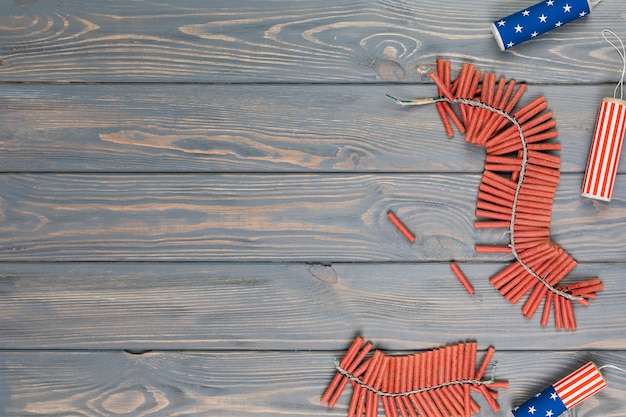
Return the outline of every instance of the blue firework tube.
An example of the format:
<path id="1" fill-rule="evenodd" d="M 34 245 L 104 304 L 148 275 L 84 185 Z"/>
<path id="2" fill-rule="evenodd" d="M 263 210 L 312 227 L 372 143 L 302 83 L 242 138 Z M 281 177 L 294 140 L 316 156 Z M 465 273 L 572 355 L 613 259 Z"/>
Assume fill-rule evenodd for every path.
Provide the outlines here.
<path id="1" fill-rule="evenodd" d="M 539 3 L 503 18 L 497 20 L 492 23 L 491 28 L 499 47 L 503 51 L 535 38 L 545 33 L 558 28 L 568 23 L 586 16 L 591 13 L 592 6 L 590 0 L 544 0 Z"/>

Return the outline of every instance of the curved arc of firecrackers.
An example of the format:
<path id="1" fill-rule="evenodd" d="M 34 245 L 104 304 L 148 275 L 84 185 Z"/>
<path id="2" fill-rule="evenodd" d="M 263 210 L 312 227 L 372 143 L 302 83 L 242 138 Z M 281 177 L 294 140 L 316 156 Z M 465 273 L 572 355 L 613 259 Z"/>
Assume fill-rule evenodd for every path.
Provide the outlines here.
<path id="1" fill-rule="evenodd" d="M 525 175 L 526 169 L 528 162 L 528 148 L 521 124 L 517 121 L 515 117 L 501 110 L 480 101 L 462 98 L 455 98 L 452 102 L 459 104 L 464 104 L 485 109 L 493 112 L 505 118 L 515 126 L 518 131 L 519 137 L 522 147 L 522 159 L 512 209 L 509 231 L 511 252 L 515 258 L 525 270 L 555 294 L 566 298 L 572 301 L 578 301 L 585 298 L 581 296 L 575 296 L 560 290 L 550 284 L 531 267 L 521 259 L 515 246 L 514 231 L 516 216 L 516 210 Z M 450 102 L 452 101 L 444 97 L 443 96 L 432 101 L 436 102 L 443 101 Z"/>
<path id="2" fill-rule="evenodd" d="M 550 270 L 544 271 L 545 277 L 533 267 L 518 250 L 516 246 L 516 226 L 518 203 L 530 163 L 530 151 L 521 120 L 517 120 L 515 114 L 510 113 L 515 105 L 506 104 L 506 109 L 497 107 L 483 100 L 464 95 L 470 92 L 465 88 L 459 92 L 461 81 L 456 84 L 457 90 L 454 95 L 450 89 L 460 78 L 452 82 L 448 62 L 441 69 L 438 61 L 438 72 L 429 74 L 439 89 L 439 95 L 435 97 L 428 97 L 406 100 L 398 99 L 388 94 L 387 96 L 402 106 L 417 106 L 429 104 L 436 104 L 449 137 L 454 136 L 448 118 L 452 119 L 461 133 L 468 133 L 463 123 L 468 121 L 468 113 L 462 114 L 463 122 L 456 118 L 449 106 L 443 111 L 441 105 L 457 104 L 481 108 L 501 116 L 509 123 L 515 126 L 516 136 L 519 141 L 519 168 L 515 170 L 517 174 L 517 182 L 512 188 L 511 196 L 512 200 L 510 216 L 507 220 L 510 238 L 507 252 L 512 254 L 517 264 L 532 278 L 539 282 L 548 292 L 541 324 L 545 326 L 549 317 L 550 305 L 554 302 L 555 323 L 557 328 L 577 329 L 571 308 L 557 302 L 556 298 L 569 302 L 576 301 L 587 306 L 588 299 L 595 297 L 596 292 L 602 290 L 603 286 L 597 278 L 574 284 L 563 286 L 557 286 L 560 279 L 553 284 L 549 278 Z M 509 276 L 498 274 L 500 282 L 492 281 L 493 285 L 512 303 L 516 303 L 521 297 L 521 289 L 510 295 L 516 285 L 526 285 L 525 294 L 531 287 L 518 281 L 520 275 L 514 272 L 508 272 Z M 522 311 L 527 318 L 535 314 L 540 298 L 546 297 L 534 291 Z M 519 90 L 515 92 L 504 93 L 514 104 L 525 90 Z M 464 285 L 469 284 L 462 274 L 453 261 L 451 268 Z M 488 137 L 479 138 L 465 139 L 471 143 L 484 146 Z M 474 89 L 478 82 L 475 75 L 480 79 L 480 70 L 472 75 Z M 497 247 L 492 250 L 481 247 L 481 251 L 498 252 Z M 493 134 L 497 131 L 503 131 L 504 126 L 500 126 Z M 469 288 L 468 292 L 473 295 L 473 288 Z M 484 97 L 491 97 L 489 91 Z M 443 79 L 436 74 L 444 74 Z M 567 252 L 562 252 L 571 259 Z M 462 68 L 459 78 L 463 76 Z M 501 272 L 507 274 L 506 269 Z M 519 284 L 512 284 L 515 280 Z"/>
<path id="3" fill-rule="evenodd" d="M 522 160 L 515 192 L 509 229 L 510 239 L 510 246 L 512 254 L 517 261 L 528 273 L 539 281 L 551 291 L 555 294 L 573 301 L 579 301 L 585 298 L 581 296 L 576 296 L 560 290 L 549 283 L 520 257 L 514 243 L 516 212 L 517 205 L 525 176 L 526 169 L 528 162 L 528 148 L 523 131 L 522 127 L 515 117 L 504 111 L 477 100 L 465 98 L 429 97 L 407 100 L 399 99 L 386 93 L 386 96 L 403 106 L 417 106 L 442 102 L 446 102 L 458 104 L 463 104 L 481 108 L 491 111 L 505 118 L 516 127 L 522 147 Z"/>

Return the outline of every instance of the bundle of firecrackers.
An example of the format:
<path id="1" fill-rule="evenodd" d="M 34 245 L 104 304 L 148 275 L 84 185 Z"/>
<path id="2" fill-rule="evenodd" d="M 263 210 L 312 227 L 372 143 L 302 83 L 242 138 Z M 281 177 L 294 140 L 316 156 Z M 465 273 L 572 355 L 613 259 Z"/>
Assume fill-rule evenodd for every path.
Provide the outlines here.
<path id="1" fill-rule="evenodd" d="M 348 384 L 352 386 L 352 395 L 348 408 L 347 417 L 378 417 L 381 408 L 385 417 L 470 417 L 481 410 L 473 395 L 482 395 L 494 413 L 500 412 L 498 389 L 508 389 L 508 382 L 495 380 L 495 361 L 489 379 L 484 378 L 495 352 L 493 346 L 487 349 L 479 366 L 477 360 L 478 354 L 476 342 L 463 342 L 426 351 L 394 356 L 373 349 L 373 344 L 357 336 L 341 360 L 335 360 L 336 373 L 321 398 L 321 403 L 327 403 L 329 408 L 334 407 Z M 598 367 L 593 362 L 589 362 L 511 410 L 515 417 L 524 417 L 529 415 L 556 417 L 606 388 L 607 384 Z"/>
<path id="2" fill-rule="evenodd" d="M 437 59 L 437 70 L 429 74 L 437 86 L 439 96 L 431 99 L 407 100 L 394 99 L 402 104 L 417 104 L 435 103 L 448 136 L 454 136 L 453 125 L 463 134 L 466 142 L 486 148 L 486 156 L 484 170 L 478 190 L 474 226 L 478 229 L 503 229 L 510 237 L 508 245 L 474 245 L 477 253 L 505 253 L 513 256 L 516 260 L 492 277 L 489 282 L 513 305 L 529 294 L 522 308 L 523 316 L 531 318 L 544 300 L 541 326 L 547 325 L 552 310 L 556 328 L 573 330 L 577 327 L 572 303 L 587 305 L 604 286 L 597 277 L 582 282 L 563 285 L 561 281 L 578 264 L 571 256 L 550 238 L 551 211 L 560 177 L 560 157 L 552 153 L 561 149 L 561 144 L 548 141 L 558 136 L 556 123 L 544 97 L 540 96 L 521 107 L 516 108 L 528 86 L 488 73 L 483 73 L 470 64 L 463 64 L 457 77 L 452 79 L 450 62 Z M 412 243 L 416 237 L 391 210 L 387 216 Z M 451 268 L 471 294 L 474 289 L 454 262 Z"/>
<path id="3" fill-rule="evenodd" d="M 410 416 L 414 417 L 469 416 L 480 411 L 479 407 L 469 393 L 474 392 L 482 395 L 495 412 L 501 410 L 496 400 L 498 396 L 496 389 L 509 387 L 507 382 L 491 380 L 482 380 L 495 350 L 490 347 L 485 354 L 481 364 L 477 369 L 477 342 L 460 343 L 422 352 L 398 356 L 387 355 L 378 349 L 368 356 L 373 347 L 371 342 L 364 343 L 364 339 L 358 335 L 343 358 L 336 363 L 337 373 L 320 399 L 331 408 L 335 405 L 347 384 L 352 384 L 353 392 L 348 411 L 348 417 L 376 417 L 381 407 L 386 417 Z"/>

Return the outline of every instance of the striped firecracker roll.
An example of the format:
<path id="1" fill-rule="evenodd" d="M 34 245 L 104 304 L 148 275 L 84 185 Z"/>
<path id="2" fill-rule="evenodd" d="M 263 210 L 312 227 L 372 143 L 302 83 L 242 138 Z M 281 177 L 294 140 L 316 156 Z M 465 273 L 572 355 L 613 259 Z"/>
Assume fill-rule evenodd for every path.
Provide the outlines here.
<path id="1" fill-rule="evenodd" d="M 626 101 L 614 98 L 604 98 L 601 103 L 599 111 L 582 189 L 582 196 L 607 202 L 611 201 L 626 127 Z"/>
<path id="2" fill-rule="evenodd" d="M 521 405 L 515 408 L 512 412 L 515 417 L 556 417 L 568 410 L 574 407 L 603 389 L 607 386 L 606 382 L 601 374 L 599 370 L 593 362 L 589 362 L 584 366 L 546 389 Z"/>

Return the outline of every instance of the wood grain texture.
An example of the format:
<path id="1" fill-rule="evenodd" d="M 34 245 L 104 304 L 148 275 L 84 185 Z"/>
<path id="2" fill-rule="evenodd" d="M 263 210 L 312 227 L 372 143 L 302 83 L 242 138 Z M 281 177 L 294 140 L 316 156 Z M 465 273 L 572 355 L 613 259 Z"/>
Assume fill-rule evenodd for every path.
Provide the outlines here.
<path id="1" fill-rule="evenodd" d="M 449 141 L 434 106 L 402 108 L 385 97 L 385 93 L 411 98 L 432 96 L 436 91 L 430 86 L 408 86 L 212 85 L 16 85 L 4 86 L 0 99 L 0 169 L 4 172 L 373 172 L 481 172 L 484 164 L 484 149 L 465 143 L 461 134 Z M 612 88 L 591 86 L 554 86 L 532 85 L 520 105 L 545 94 L 561 135 L 556 140 L 562 144 L 562 172 L 584 172 L 599 104 L 603 96 L 612 94 Z M 626 172 L 626 164 L 621 164 L 620 172 Z"/>
<path id="2" fill-rule="evenodd" d="M 4 388 L 0 395 L 3 414 L 8 417 L 66 415 L 86 417 L 115 415 L 152 416 L 222 416 L 245 415 L 264 417 L 279 415 L 345 416 L 352 391 L 348 387 L 333 410 L 318 401 L 334 372 L 332 358 L 343 352 L 228 352 L 206 353 L 178 352 L 153 352 L 140 355 L 130 355 L 120 352 L 11 352 L 0 352 L 1 383 Z M 496 375 L 499 380 L 509 380 L 510 388 L 502 390 L 498 401 L 502 409 L 497 415 L 509 415 L 511 409 L 591 360 L 600 364 L 626 361 L 624 352 L 582 351 L 574 355 L 557 352 L 541 352 L 530 355 L 524 353 L 499 351 L 496 345 L 494 360 L 498 361 Z M 611 370 L 604 370 L 604 375 L 608 380 L 608 387 L 574 409 L 575 415 L 617 417 L 623 415 L 623 398 L 626 393 L 626 376 Z M 474 416 L 483 417 L 495 415 L 481 398 L 476 397 L 482 411 Z M 487 346 L 478 341 L 478 358 L 482 357 Z"/>
<path id="3" fill-rule="evenodd" d="M 262 350 L 342 350 L 356 332 L 376 340 L 388 350 L 427 349 L 433 344 L 453 343 L 461 339 L 475 339 L 502 349 L 526 351 L 532 357 L 533 351 L 550 350 L 569 351 L 574 357 L 577 350 L 594 349 L 605 350 L 626 348 L 626 336 L 619 329 L 626 318 L 626 284 L 623 279 L 623 264 L 580 264 L 566 280 L 574 282 L 598 276 L 606 287 L 588 307 L 576 306 L 575 313 L 579 329 L 575 332 L 559 331 L 552 325 L 540 328 L 540 315 L 526 320 L 520 312 L 521 305 L 511 305 L 489 283 L 488 278 L 505 265 L 494 263 L 459 263 L 477 292 L 471 297 L 456 279 L 447 263 L 393 264 L 237 264 L 233 263 L 155 264 L 98 263 L 4 264 L 0 284 L 0 311 L 4 312 L 0 332 L 0 349 L 94 349 L 239 351 Z"/>
<path id="4" fill-rule="evenodd" d="M 286 0 L 245 2 L 188 0 L 175 2 L 73 0 L 61 2 L 32 1 L 4 1 L 0 12 L 0 81 L 21 81 L 73 82 L 77 81 L 150 82 L 412 82 L 423 81 L 424 73 L 432 68 L 436 56 L 459 62 L 471 60 L 481 65 L 504 69 L 509 77 L 556 83 L 588 82 L 593 83 L 617 81 L 621 67 L 618 56 L 599 34 L 604 27 L 620 28 L 626 14 L 621 4 L 610 2 L 599 5 L 591 15 L 506 53 L 500 52 L 490 30 L 491 22 L 528 6 L 528 1 L 419 1 L 329 0 L 315 2 Z"/>
<path id="5" fill-rule="evenodd" d="M 407 175 L 234 175 L 39 175 L 5 175 L 0 178 L 2 208 L 0 222 L 2 229 L 1 261 L 226 261 L 349 262 L 390 261 L 507 260 L 505 255 L 475 254 L 474 244 L 505 244 L 509 241 L 501 231 L 474 230 L 476 193 L 480 175 L 425 174 Z M 626 257 L 623 241 L 626 213 L 626 202 L 618 197 L 626 194 L 626 182 L 619 177 L 613 201 L 608 205 L 579 197 L 583 175 L 564 175 L 557 191 L 552 216 L 552 238 L 580 262 L 600 261 L 621 263 Z M 386 218 L 386 211 L 393 210 L 418 237 L 411 246 Z"/>
<path id="6" fill-rule="evenodd" d="M 623 37 L 626 2 L 604 0 L 589 16 L 505 53 L 499 51 L 489 29 L 490 22 L 530 5 L 528 0 L 447 1 L 367 0 L 152 1 L 148 0 L 7 0 L 0 3 L 0 385 L 0 415 L 9 417 L 182 416 L 346 416 L 349 395 L 345 394 L 331 411 L 318 401 L 334 372 L 332 361 L 358 333 L 391 354 L 426 349 L 475 339 L 482 353 L 490 344 L 496 348 L 497 377 L 512 383 L 500 396 L 501 415 L 589 360 L 626 367 L 625 303 L 626 165 L 622 164 L 613 201 L 605 204 L 579 197 L 599 101 L 612 94 L 622 66 L 617 53 L 599 34 L 607 26 Z M 463 62 L 530 85 L 524 101 L 544 94 L 559 126 L 563 174 L 552 216 L 552 238 L 580 262 L 566 283 L 599 276 L 606 288 L 586 307 L 576 306 L 577 332 L 539 327 L 539 316 L 527 320 L 490 285 L 487 278 L 509 263 L 508 256 L 475 254 L 474 244 L 507 243 L 504 233 L 473 229 L 476 193 L 485 151 L 465 143 L 460 135 L 448 141 L 434 108 L 400 108 L 383 94 L 409 98 L 435 95 L 428 73 L 438 57 L 449 59 L 456 73 Z M 608 388 L 569 413 L 580 417 L 623 416 L 626 375 L 607 368 Z M 418 235 L 411 246 L 385 218 L 390 208 Z M 451 260 L 458 262 L 477 292 L 470 297 L 448 267 Z M 480 417 L 494 416 L 483 402 Z"/>

